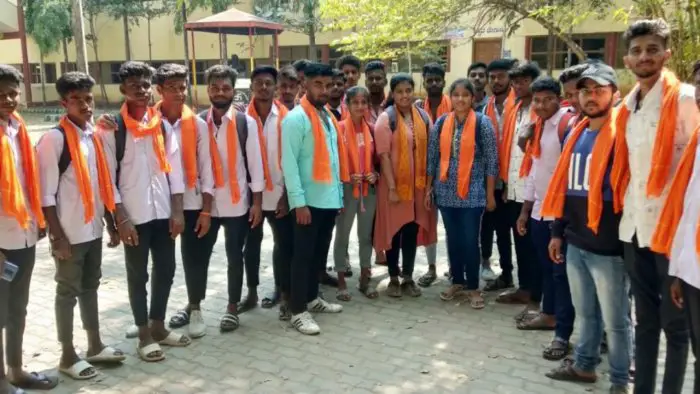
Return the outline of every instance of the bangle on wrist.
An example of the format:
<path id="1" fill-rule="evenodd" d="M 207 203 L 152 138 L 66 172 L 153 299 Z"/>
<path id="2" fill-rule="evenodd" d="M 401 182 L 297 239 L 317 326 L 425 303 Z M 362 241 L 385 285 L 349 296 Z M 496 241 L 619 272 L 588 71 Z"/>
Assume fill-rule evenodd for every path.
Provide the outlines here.
<path id="1" fill-rule="evenodd" d="M 209 212 L 202 211 L 198 214 L 201 216 L 211 217 L 211 213 Z"/>

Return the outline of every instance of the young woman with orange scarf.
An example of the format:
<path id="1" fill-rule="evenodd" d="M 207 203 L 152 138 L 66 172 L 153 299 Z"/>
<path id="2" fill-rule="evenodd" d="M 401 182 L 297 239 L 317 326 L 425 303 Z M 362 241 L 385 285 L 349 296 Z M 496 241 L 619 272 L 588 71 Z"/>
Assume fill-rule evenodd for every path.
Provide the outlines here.
<path id="1" fill-rule="evenodd" d="M 444 300 L 451 300 L 465 290 L 470 306 L 475 309 L 482 309 L 485 305 L 479 289 L 479 278 L 480 260 L 479 237 L 482 216 L 485 209 L 492 211 L 496 206 L 494 192 L 498 174 L 496 137 L 490 122 L 485 115 L 475 112 L 472 108 L 474 97 L 474 87 L 468 79 L 462 78 L 452 83 L 449 92 L 454 110 L 439 118 L 430 134 L 427 170 L 428 191 L 425 195 L 425 208 L 431 210 L 440 209 L 447 237 L 447 247 L 453 284 L 439 296 Z"/>
<path id="2" fill-rule="evenodd" d="M 334 249 L 335 270 L 338 274 L 338 290 L 337 299 L 341 301 L 349 301 L 351 297 L 347 289 L 346 276 L 347 250 L 354 221 L 357 216 L 357 233 L 359 248 L 359 257 L 361 270 L 358 288 L 361 293 L 369 298 L 376 298 L 378 294 L 371 284 L 372 232 L 375 217 L 376 203 L 376 183 L 378 179 L 378 174 L 375 169 L 374 140 L 372 130 L 364 117 L 369 105 L 369 93 L 366 88 L 357 86 L 347 90 L 345 97 L 345 104 L 349 113 L 348 118 L 339 124 L 347 147 L 348 161 L 350 173 L 350 182 L 344 185 L 344 208 L 336 219 L 336 227 Z"/>
<path id="3" fill-rule="evenodd" d="M 425 195 L 429 192 L 427 181 L 427 149 L 429 132 L 431 125 L 427 114 L 413 105 L 415 82 L 409 74 L 400 73 L 393 76 L 390 82 L 391 93 L 393 101 L 377 119 L 375 126 L 375 142 L 381 165 L 381 174 L 377 195 L 377 208 L 374 237 L 375 249 L 386 251 L 390 280 L 386 294 L 392 297 L 400 297 L 404 294 L 412 297 L 421 296 L 421 291 L 412 278 L 417 245 L 429 245 L 437 241 L 436 211 L 426 209 L 424 203 Z M 403 270 L 399 269 L 399 253 L 403 258 Z"/>

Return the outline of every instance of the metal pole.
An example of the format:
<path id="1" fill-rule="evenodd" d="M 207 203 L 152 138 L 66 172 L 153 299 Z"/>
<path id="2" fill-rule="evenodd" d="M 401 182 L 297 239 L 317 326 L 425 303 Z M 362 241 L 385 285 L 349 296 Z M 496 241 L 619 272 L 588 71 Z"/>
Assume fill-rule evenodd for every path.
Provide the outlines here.
<path id="1" fill-rule="evenodd" d="M 189 48 L 187 36 L 187 30 L 184 26 L 187 20 L 187 13 L 186 2 L 183 1 L 181 7 L 180 11 L 182 15 L 183 25 L 183 39 L 185 58 L 185 64 L 189 64 Z M 190 79 L 188 79 L 188 98 L 190 105 L 193 103 L 193 99 Z"/>
<path id="2" fill-rule="evenodd" d="M 253 43 L 252 28 L 249 27 L 248 31 L 249 43 L 249 47 L 250 65 L 249 76 L 252 71 L 253 71 L 254 67 L 254 52 Z"/>
<path id="3" fill-rule="evenodd" d="M 275 64 L 277 69 L 279 69 L 280 65 L 279 50 L 279 33 L 275 30 L 274 37 L 274 42 Z"/>
<path id="4" fill-rule="evenodd" d="M 194 95 L 194 108 L 196 109 L 198 106 L 197 77 L 196 59 L 195 44 L 194 32 L 192 29 L 191 33 L 192 53 L 192 75 Z"/>
<path id="5" fill-rule="evenodd" d="M 32 102 L 31 79 L 31 72 L 29 64 L 27 45 L 27 39 L 25 29 L 25 25 L 23 7 L 23 1 L 17 1 L 17 9 L 18 29 L 21 47 L 22 61 L 22 72 L 24 75 L 25 100 L 28 107 Z"/>

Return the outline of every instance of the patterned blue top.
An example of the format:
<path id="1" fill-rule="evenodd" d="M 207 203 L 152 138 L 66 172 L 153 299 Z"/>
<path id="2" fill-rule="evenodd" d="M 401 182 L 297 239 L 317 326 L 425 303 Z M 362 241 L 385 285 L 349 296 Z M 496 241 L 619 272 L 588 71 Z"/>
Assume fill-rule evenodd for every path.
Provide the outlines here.
<path id="1" fill-rule="evenodd" d="M 461 136 L 464 128 L 464 122 L 455 121 L 456 130 L 453 139 L 452 153 L 448 170 L 448 180 L 442 183 L 439 179 L 440 153 L 440 135 L 442 127 L 447 115 L 440 117 L 435 124 L 429 138 L 427 171 L 428 175 L 433 177 L 434 201 L 438 207 L 461 208 L 480 208 L 486 206 L 486 176 L 498 176 L 498 159 L 496 139 L 491 123 L 485 115 L 477 112 L 477 133 L 475 137 L 475 155 L 472 167 L 469 191 L 466 199 L 461 199 L 457 194 L 458 157 L 459 157 Z"/>

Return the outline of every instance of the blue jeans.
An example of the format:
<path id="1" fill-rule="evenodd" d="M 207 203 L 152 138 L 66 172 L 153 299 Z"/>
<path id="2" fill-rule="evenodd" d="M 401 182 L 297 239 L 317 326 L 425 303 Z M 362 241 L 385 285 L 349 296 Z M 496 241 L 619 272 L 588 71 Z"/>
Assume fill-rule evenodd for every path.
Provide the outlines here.
<path id="1" fill-rule="evenodd" d="M 629 378 L 631 337 L 629 312 L 630 308 L 628 293 L 630 288 L 622 257 L 601 256 L 569 245 L 567 253 L 567 270 L 573 302 L 580 325 L 580 337 L 574 353 L 575 367 L 581 371 L 594 372 L 598 362 L 600 346 L 604 329 L 607 331 L 610 369 L 610 380 L 613 385 L 627 385 Z"/>
<path id="2" fill-rule="evenodd" d="M 540 266 L 540 271 L 532 270 L 540 273 L 542 286 L 542 313 L 555 316 L 556 321 L 555 330 L 555 337 L 561 341 L 568 342 L 572 334 L 574 326 L 575 312 L 571 299 L 571 295 L 567 273 L 566 261 L 562 263 L 555 263 L 549 257 L 548 248 L 551 237 L 550 227 L 551 221 L 538 220 L 530 219 L 530 232 Z M 562 252 L 566 256 L 566 243 Z M 538 282 L 533 279 L 533 283 Z"/>
<path id="3" fill-rule="evenodd" d="M 453 284 L 466 285 L 466 290 L 477 290 L 479 286 L 480 254 L 479 239 L 480 229 L 484 208 L 457 208 L 439 207 L 442 217 L 447 239 L 447 248 Z"/>

